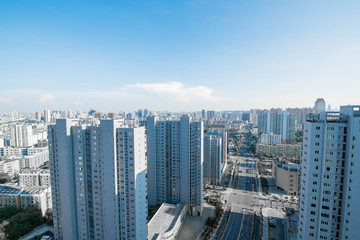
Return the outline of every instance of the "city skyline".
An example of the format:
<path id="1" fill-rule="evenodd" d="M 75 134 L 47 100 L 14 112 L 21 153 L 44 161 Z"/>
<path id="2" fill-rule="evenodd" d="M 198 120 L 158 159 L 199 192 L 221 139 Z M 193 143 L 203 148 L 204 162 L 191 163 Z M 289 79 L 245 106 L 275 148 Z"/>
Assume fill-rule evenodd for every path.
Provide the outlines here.
<path id="1" fill-rule="evenodd" d="M 360 61 L 359 32 L 357 27 L 359 2 L 348 0 L 347 4 L 307 1 L 299 3 L 278 2 L 234 2 L 220 3 L 199 1 L 138 3 L 94 2 L 68 4 L 64 2 L 35 2 L 19 1 L 22 3 L 0 2 L 0 77 L 2 84 L 0 91 L 0 112 L 13 111 L 36 111 L 44 109 L 56 109 L 87 110 L 91 108 L 102 110 L 132 110 L 144 107 L 157 110 L 193 111 L 203 109 L 240 109 L 280 107 L 312 107 L 315 99 L 321 97 L 334 107 L 359 102 L 356 90 L 360 86 L 357 66 Z"/>

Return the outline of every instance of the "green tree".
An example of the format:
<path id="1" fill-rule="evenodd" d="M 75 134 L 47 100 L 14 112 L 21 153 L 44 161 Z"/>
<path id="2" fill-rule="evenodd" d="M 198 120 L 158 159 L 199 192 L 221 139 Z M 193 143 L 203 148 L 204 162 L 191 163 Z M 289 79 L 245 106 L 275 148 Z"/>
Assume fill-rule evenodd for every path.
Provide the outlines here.
<path id="1" fill-rule="evenodd" d="M 40 209 L 32 208 L 26 208 L 24 212 L 20 212 L 9 219 L 9 224 L 5 227 L 5 231 L 6 235 L 9 240 L 17 239 L 27 233 L 31 231 L 36 227 L 42 224 L 43 220 L 42 215 Z"/>
<path id="2" fill-rule="evenodd" d="M 20 210 L 12 206 L 6 206 L 8 207 L 1 208 L 0 211 L 0 223 L 4 220 L 9 218 L 15 215 L 20 212 Z"/>

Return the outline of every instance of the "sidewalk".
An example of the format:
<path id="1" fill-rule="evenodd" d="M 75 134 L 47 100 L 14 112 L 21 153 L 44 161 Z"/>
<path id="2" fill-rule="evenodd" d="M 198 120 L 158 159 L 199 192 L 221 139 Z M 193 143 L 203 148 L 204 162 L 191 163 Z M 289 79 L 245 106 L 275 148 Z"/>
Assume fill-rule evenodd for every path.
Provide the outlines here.
<path id="1" fill-rule="evenodd" d="M 42 234 L 46 232 L 47 231 L 52 231 L 52 232 L 54 231 L 53 227 L 46 224 L 43 224 L 37 227 L 31 232 L 27 234 L 20 238 L 18 239 L 21 240 L 28 240 L 34 237 Z"/>

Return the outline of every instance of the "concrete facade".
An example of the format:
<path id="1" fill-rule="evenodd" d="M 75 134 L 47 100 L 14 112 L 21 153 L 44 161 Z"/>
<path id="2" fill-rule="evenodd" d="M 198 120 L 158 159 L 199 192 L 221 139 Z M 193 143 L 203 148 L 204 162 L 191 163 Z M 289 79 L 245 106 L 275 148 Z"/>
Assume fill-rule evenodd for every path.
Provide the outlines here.
<path id="1" fill-rule="evenodd" d="M 360 231 L 357 225 L 360 221 L 360 209 L 357 205 L 360 200 L 360 158 L 360 106 L 340 106 L 340 112 L 324 112 L 320 114 L 310 114 L 307 118 L 304 128 L 303 153 L 301 168 L 301 184 L 299 214 L 298 239 L 357 239 L 360 235 Z"/>
<path id="2" fill-rule="evenodd" d="M 146 191 L 147 187 L 146 172 L 146 145 L 145 128 L 124 128 L 123 120 L 101 120 L 99 125 L 89 126 L 79 124 L 79 120 L 58 119 L 55 125 L 50 125 L 48 129 L 51 178 L 53 205 L 54 228 L 56 239 L 147 239 L 147 227 L 146 223 L 147 211 Z"/>

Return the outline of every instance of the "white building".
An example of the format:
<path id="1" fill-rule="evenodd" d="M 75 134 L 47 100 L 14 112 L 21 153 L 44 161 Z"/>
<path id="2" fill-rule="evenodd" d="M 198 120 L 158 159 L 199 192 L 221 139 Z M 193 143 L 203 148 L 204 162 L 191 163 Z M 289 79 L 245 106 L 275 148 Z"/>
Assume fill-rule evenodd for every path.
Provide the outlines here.
<path id="1" fill-rule="evenodd" d="M 0 171 L 1 173 L 5 173 L 11 176 L 15 176 L 19 174 L 20 170 L 20 160 L 17 158 L 8 159 L 5 159 L 0 161 Z"/>
<path id="2" fill-rule="evenodd" d="M 263 144 L 277 144 L 281 143 L 281 135 L 279 134 L 267 133 L 263 133 L 265 134 L 261 134 L 260 139 L 260 143 Z"/>
<path id="3" fill-rule="evenodd" d="M 98 126 L 87 126 L 79 124 L 79 120 L 58 119 L 55 125 L 50 125 L 48 130 L 52 193 L 54 227 L 56 239 L 147 239 L 147 227 L 146 220 L 147 216 L 146 143 L 145 128 L 123 128 L 123 120 L 101 120 Z"/>
<path id="4" fill-rule="evenodd" d="M 6 156 L 4 157 L 11 156 L 20 156 L 31 155 L 45 151 L 48 151 L 48 147 L 34 147 L 22 148 L 6 146 L 1 148 L 0 149 L 0 156 Z"/>
<path id="5" fill-rule="evenodd" d="M 29 147 L 33 145 L 33 130 L 31 125 L 27 125 L 17 124 L 19 125 L 14 125 L 10 127 L 10 145 L 14 147 Z"/>
<path id="6" fill-rule="evenodd" d="M 295 114 L 284 111 L 272 112 L 265 111 L 258 114 L 258 133 L 260 134 L 269 133 L 280 134 L 282 142 L 284 143 L 293 141 L 295 137 Z"/>
<path id="7" fill-rule="evenodd" d="M 298 234 L 298 239 L 358 239 L 360 235 L 360 231 L 358 224 L 360 221 L 360 208 L 357 206 L 360 201 L 360 156 L 360 106 L 342 106 L 339 112 L 324 112 L 320 115 L 316 114 L 310 114 L 307 118 L 304 128 L 303 153 L 301 168 L 301 181 Z"/>
<path id="8" fill-rule="evenodd" d="M 149 205 L 160 204 L 165 202 L 175 204 L 189 204 L 193 214 L 201 214 L 203 197 L 203 123 L 194 121 L 188 116 L 183 116 L 178 120 L 158 121 L 153 117 L 147 117 L 146 125 L 148 141 L 148 157 Z"/>
<path id="9" fill-rule="evenodd" d="M 20 203 L 21 209 L 29 208 L 37 208 L 41 210 L 43 216 L 44 215 L 45 215 L 46 210 L 52 208 L 51 193 L 51 187 L 26 187 L 21 189 L 20 196 Z"/>
<path id="10" fill-rule="evenodd" d="M 50 170 L 48 169 L 21 169 L 19 175 L 19 186 L 23 187 L 38 186 L 43 186 L 47 187 L 51 186 L 50 175 Z"/>
<path id="11" fill-rule="evenodd" d="M 20 167 L 23 168 L 38 168 L 43 165 L 49 161 L 49 151 L 47 150 L 40 152 L 32 154 L 32 155 L 23 156 L 20 160 Z"/>
<path id="12" fill-rule="evenodd" d="M 44 118 L 45 124 L 47 124 L 51 123 L 51 114 L 50 110 L 44 110 Z"/>

